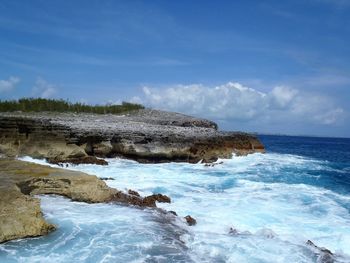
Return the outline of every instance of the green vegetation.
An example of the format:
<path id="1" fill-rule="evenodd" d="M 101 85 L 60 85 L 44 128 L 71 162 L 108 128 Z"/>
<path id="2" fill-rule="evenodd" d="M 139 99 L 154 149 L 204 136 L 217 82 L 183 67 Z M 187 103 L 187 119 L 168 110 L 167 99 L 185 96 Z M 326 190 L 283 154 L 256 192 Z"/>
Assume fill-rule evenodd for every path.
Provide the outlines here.
<path id="1" fill-rule="evenodd" d="M 124 102 L 120 105 L 113 105 L 109 104 L 105 105 L 89 105 L 82 103 L 73 103 L 61 99 L 59 100 L 52 99 L 34 98 L 23 98 L 18 100 L 0 100 L 0 112 L 12 112 L 16 111 L 29 112 L 40 112 L 44 111 L 57 112 L 74 112 L 78 113 L 83 112 L 90 113 L 105 114 L 109 113 L 113 114 L 117 114 L 129 111 L 136 110 L 145 108 L 142 105 Z"/>

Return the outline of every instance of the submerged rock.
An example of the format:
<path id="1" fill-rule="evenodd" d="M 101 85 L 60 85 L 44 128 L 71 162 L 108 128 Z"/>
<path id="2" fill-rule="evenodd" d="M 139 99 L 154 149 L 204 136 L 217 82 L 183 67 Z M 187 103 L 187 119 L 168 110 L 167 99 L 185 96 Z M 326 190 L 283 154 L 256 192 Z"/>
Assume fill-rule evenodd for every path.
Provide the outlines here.
<path id="1" fill-rule="evenodd" d="M 241 232 L 237 229 L 233 227 L 230 227 L 229 234 L 232 235 L 236 236 L 241 235 L 245 236 L 250 235 L 251 235 L 253 234 L 249 231 L 245 231 Z"/>
<path id="2" fill-rule="evenodd" d="M 213 122 L 176 113 L 153 110 L 142 110 L 123 115 L 105 115 L 65 113 L 0 113 L 0 152 L 10 157 L 27 155 L 36 158 L 45 158 L 54 163 L 84 163 L 107 164 L 101 160 L 87 156 L 108 157 L 118 156 L 135 160 L 140 162 L 151 163 L 178 161 L 196 163 L 201 160 L 206 163 L 215 161 L 219 158 L 230 158 L 233 152 L 239 155 L 257 152 L 264 152 L 264 147 L 256 136 L 245 133 L 233 132 L 222 132 L 217 130 L 217 125 Z"/>
<path id="3" fill-rule="evenodd" d="M 195 219 L 189 215 L 185 216 L 184 218 L 189 226 L 197 225 L 195 224 L 197 223 L 196 219 Z"/>
<path id="4" fill-rule="evenodd" d="M 318 258 L 317 257 L 317 262 L 322 263 L 332 263 L 336 262 L 334 256 L 334 255 L 329 249 L 315 245 L 311 240 L 309 240 L 306 242 L 306 246 L 307 245 L 314 251 Z"/>
<path id="5" fill-rule="evenodd" d="M 100 177 L 100 180 L 108 181 L 109 180 L 116 180 L 114 178 L 110 177 Z"/>
<path id="6" fill-rule="evenodd" d="M 276 237 L 277 235 L 274 231 L 268 228 L 264 228 L 259 230 L 254 234 L 258 235 L 271 239 Z"/>
<path id="7" fill-rule="evenodd" d="M 176 212 L 174 211 L 168 211 L 168 213 L 175 215 L 173 216 L 178 216 Z"/>
<path id="8" fill-rule="evenodd" d="M 223 164 L 223 161 L 215 163 L 207 163 L 203 166 L 209 167 L 213 167 L 217 165 Z"/>
<path id="9" fill-rule="evenodd" d="M 238 230 L 235 228 L 231 227 L 229 231 L 229 234 L 232 235 L 239 235 L 240 234 Z"/>

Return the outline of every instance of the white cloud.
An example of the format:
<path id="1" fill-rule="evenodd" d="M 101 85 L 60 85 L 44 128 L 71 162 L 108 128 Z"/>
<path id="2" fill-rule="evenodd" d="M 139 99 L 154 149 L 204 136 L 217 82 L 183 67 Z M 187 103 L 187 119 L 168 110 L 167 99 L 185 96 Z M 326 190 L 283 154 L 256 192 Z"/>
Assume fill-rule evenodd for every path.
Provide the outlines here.
<path id="1" fill-rule="evenodd" d="M 269 95 L 271 99 L 271 106 L 272 108 L 273 104 L 277 106 L 279 108 L 284 108 L 291 104 L 291 103 L 298 93 L 298 90 L 283 86 L 278 86 L 274 88 L 273 88 Z"/>
<path id="2" fill-rule="evenodd" d="M 50 98 L 56 94 L 57 90 L 55 85 L 49 83 L 45 80 L 39 77 L 40 78 L 37 78 L 35 85 L 32 90 L 32 94 L 35 96 L 37 96 L 43 98 Z"/>
<path id="3" fill-rule="evenodd" d="M 274 88 L 269 92 L 264 93 L 252 88 L 246 87 L 239 83 L 230 82 L 223 85 L 212 87 L 205 86 L 200 84 L 186 85 L 180 85 L 162 88 L 157 88 L 143 87 L 143 95 L 132 99 L 133 102 L 142 103 L 147 106 L 167 110 L 176 111 L 217 120 L 232 121 L 261 122 L 269 123 L 270 122 L 287 122 L 300 121 L 319 124 L 333 124 L 341 120 L 345 113 L 343 109 L 335 106 L 331 98 L 315 94 L 310 94 L 285 86 L 278 86 Z"/>
<path id="4" fill-rule="evenodd" d="M 20 81 L 20 78 L 11 76 L 8 80 L 0 80 L 0 92 L 5 92 L 13 90 Z"/>

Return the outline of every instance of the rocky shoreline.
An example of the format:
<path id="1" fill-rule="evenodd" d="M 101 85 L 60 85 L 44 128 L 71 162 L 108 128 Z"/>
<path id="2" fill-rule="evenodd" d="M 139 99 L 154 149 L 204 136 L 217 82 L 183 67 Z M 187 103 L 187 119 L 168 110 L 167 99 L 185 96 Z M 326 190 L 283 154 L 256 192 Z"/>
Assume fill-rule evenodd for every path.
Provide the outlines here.
<path id="1" fill-rule="evenodd" d="M 83 163 L 92 163 L 102 165 L 108 164 L 103 158 L 117 156 L 132 159 L 141 162 L 153 163 L 175 161 L 188 162 L 192 163 L 202 161 L 208 163 L 214 162 L 219 158 L 230 158 L 233 153 L 241 155 L 257 152 L 264 152 L 264 147 L 256 137 L 247 133 L 235 132 L 222 132 L 217 130 L 217 125 L 213 122 L 176 113 L 145 109 L 122 115 L 108 115 L 61 113 L 23 113 L 19 112 L 11 113 L 0 113 L 0 153 L 4 158 L 0 159 L 0 243 L 20 238 L 44 235 L 54 230 L 55 226 L 44 220 L 40 207 L 40 200 L 34 195 L 47 194 L 62 195 L 74 201 L 93 203 L 115 202 L 121 204 L 142 207 L 156 208 L 156 202 L 171 202 L 170 198 L 160 194 L 142 197 L 135 190 L 129 190 L 127 193 L 108 187 L 104 181 L 92 175 L 20 161 L 14 158 L 27 155 L 36 158 L 44 158 L 52 163 L 59 164 L 68 162 L 76 164 Z M 190 225 L 194 225 L 197 221 L 189 215 L 183 219 Z M 177 215 L 174 211 L 168 212 Z"/>
<path id="2" fill-rule="evenodd" d="M 122 115 L 99 115 L 82 113 L 78 114 L 70 113 L 23 113 L 19 112 L 11 113 L 0 113 L 0 152 L 6 156 L 13 157 L 27 155 L 36 158 L 46 158 L 49 162 L 56 163 L 65 162 L 107 164 L 96 157 L 120 157 L 132 159 L 140 162 L 153 163 L 175 161 L 195 163 L 201 161 L 210 163 L 215 161 L 219 158 L 230 158 L 233 153 L 240 155 L 257 152 L 264 152 L 264 147 L 255 135 L 238 132 L 225 132 L 217 130 L 217 125 L 213 122 L 176 113 L 145 109 Z"/>
<path id="3" fill-rule="evenodd" d="M 156 208 L 156 202 L 171 202 L 170 198 L 161 194 L 155 194 L 150 196 L 142 197 L 134 190 L 130 190 L 126 193 L 107 186 L 105 182 L 95 176 L 79 172 L 45 166 L 17 160 L 4 159 L 0 159 L 0 243 L 15 239 L 45 235 L 57 228 L 45 220 L 41 211 L 40 204 L 40 200 L 34 195 L 47 194 L 52 194 L 64 196 L 74 201 L 90 203 L 114 203 L 142 208 Z"/>

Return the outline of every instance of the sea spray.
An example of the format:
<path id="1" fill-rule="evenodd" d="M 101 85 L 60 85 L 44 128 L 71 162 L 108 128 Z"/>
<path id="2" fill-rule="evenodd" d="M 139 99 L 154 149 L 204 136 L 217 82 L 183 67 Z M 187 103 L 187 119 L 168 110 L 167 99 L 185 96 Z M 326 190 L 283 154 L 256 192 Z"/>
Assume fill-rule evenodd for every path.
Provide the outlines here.
<path id="1" fill-rule="evenodd" d="M 319 255 L 306 242 L 310 240 L 319 246 L 331 250 L 338 262 L 350 262 L 350 190 L 344 182 L 349 174 L 346 169 L 337 163 L 307 156 L 274 152 L 265 154 L 254 154 L 242 157 L 234 157 L 229 160 L 219 160 L 217 165 L 210 167 L 200 164 L 175 163 L 153 164 L 143 164 L 123 159 L 108 159 L 109 166 L 83 165 L 73 166 L 69 164 L 68 169 L 82 171 L 102 177 L 115 178 L 105 181 L 108 185 L 122 190 L 135 189 L 143 195 L 159 193 L 171 196 L 172 204 L 157 204 L 163 209 L 176 211 L 179 216 L 176 220 L 168 220 L 158 212 L 108 204 L 93 205 L 71 202 L 61 197 L 41 197 L 43 210 L 46 218 L 59 226 L 58 230 L 46 237 L 10 242 L 0 246 L 0 262 L 11 262 L 11 258 L 43 260 L 49 257 L 55 262 L 66 262 L 73 258 L 88 262 L 114 262 L 118 261 L 165 262 L 317 262 Z M 187 226 L 182 218 L 189 214 L 198 220 L 195 226 Z M 35 160 L 25 156 L 23 160 L 46 164 L 44 160 Z"/>

